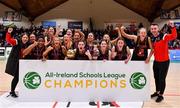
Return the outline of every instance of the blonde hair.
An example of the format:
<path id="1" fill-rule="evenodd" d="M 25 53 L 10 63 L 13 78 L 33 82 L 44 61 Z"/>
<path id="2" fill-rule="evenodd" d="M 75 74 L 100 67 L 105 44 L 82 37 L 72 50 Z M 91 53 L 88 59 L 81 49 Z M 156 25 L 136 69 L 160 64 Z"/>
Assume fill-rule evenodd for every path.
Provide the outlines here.
<path id="1" fill-rule="evenodd" d="M 147 34 L 147 32 L 146 28 L 140 28 L 139 30 L 139 34 L 141 31 L 145 31 Z"/>
<path id="2" fill-rule="evenodd" d="M 146 36 L 147 35 L 147 31 L 146 28 L 141 28 L 138 30 L 138 34 L 136 35 L 140 36 L 140 32 L 142 32 L 142 31 L 146 32 Z"/>

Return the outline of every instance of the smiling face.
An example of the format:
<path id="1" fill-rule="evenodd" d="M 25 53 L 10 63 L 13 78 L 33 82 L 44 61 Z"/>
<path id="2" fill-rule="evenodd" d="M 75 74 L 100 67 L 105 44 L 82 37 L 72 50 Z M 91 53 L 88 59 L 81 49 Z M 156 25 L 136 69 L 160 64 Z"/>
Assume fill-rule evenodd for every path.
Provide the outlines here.
<path id="1" fill-rule="evenodd" d="M 155 35 L 155 37 L 158 36 L 159 32 L 159 28 L 158 25 L 151 25 L 150 30 L 154 37 Z"/>
<path id="2" fill-rule="evenodd" d="M 139 35 L 141 39 L 144 39 L 147 35 L 146 29 L 145 28 L 141 28 L 139 31 Z"/>
<path id="3" fill-rule="evenodd" d="M 59 47 L 61 43 L 60 39 L 58 37 L 54 37 L 53 42 L 55 47 Z"/>
<path id="4" fill-rule="evenodd" d="M 39 39 L 38 37 L 38 47 L 43 47 L 44 45 L 44 41 L 45 43 L 44 38 L 40 37 Z"/>
<path id="5" fill-rule="evenodd" d="M 72 37 L 72 32 L 69 28 L 66 33 L 67 36 L 68 34 L 68 36 Z"/>
<path id="6" fill-rule="evenodd" d="M 120 38 L 117 42 L 117 46 L 118 48 L 122 48 L 125 44 L 123 40 L 121 39 Z"/>
<path id="7" fill-rule="evenodd" d="M 33 34 L 32 33 L 29 37 L 29 39 L 30 43 L 34 43 L 35 40 L 36 42 L 36 36 Z"/>
<path id="8" fill-rule="evenodd" d="M 94 36 L 93 33 L 89 33 L 87 39 L 88 41 L 92 42 L 94 40 Z"/>
<path id="9" fill-rule="evenodd" d="M 51 35 L 54 35 L 55 31 L 53 27 L 51 27 L 48 29 L 48 33 Z"/>
<path id="10" fill-rule="evenodd" d="M 106 50 L 108 46 L 106 41 L 102 41 L 100 45 L 101 49 L 102 50 Z"/>
<path id="11" fill-rule="evenodd" d="M 22 43 L 25 44 L 27 43 L 29 38 L 28 38 L 27 34 L 24 34 L 21 39 L 22 39 Z"/>
<path id="12" fill-rule="evenodd" d="M 110 41 L 110 36 L 107 34 L 106 33 L 103 37 L 103 40 Z"/>
<path id="13" fill-rule="evenodd" d="M 74 41 L 79 41 L 80 39 L 80 34 L 76 32 L 75 33 L 73 39 L 74 37 Z"/>

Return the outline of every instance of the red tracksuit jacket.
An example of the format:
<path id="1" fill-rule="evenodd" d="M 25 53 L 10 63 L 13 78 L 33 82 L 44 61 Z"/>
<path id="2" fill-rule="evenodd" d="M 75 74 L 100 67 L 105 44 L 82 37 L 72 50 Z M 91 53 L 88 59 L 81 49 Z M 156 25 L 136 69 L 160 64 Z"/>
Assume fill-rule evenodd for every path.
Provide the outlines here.
<path id="1" fill-rule="evenodd" d="M 154 49 L 154 53 L 155 61 L 159 62 L 163 62 L 169 60 L 169 55 L 168 46 L 168 42 L 172 40 L 176 39 L 177 35 L 177 32 L 175 27 L 171 29 L 172 33 L 170 34 L 164 34 L 163 39 L 161 39 L 161 40 L 156 42 L 156 40 L 153 44 Z"/>

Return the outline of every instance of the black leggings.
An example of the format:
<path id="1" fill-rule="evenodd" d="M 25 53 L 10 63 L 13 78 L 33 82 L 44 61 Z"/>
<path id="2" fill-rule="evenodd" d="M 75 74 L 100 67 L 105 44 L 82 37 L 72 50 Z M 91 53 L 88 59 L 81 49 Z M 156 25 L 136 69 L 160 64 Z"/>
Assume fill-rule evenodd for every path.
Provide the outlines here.
<path id="1" fill-rule="evenodd" d="M 161 62 L 154 61 L 153 66 L 154 75 L 156 88 L 156 92 L 160 92 L 160 94 L 163 94 L 165 90 L 166 84 L 166 77 L 168 72 L 170 61 L 168 60 L 169 61 Z"/>
<path id="2" fill-rule="evenodd" d="M 13 79 L 12 78 L 11 87 L 11 92 L 15 92 L 15 89 L 18 83 L 19 79 L 19 72 L 16 72 Z"/>

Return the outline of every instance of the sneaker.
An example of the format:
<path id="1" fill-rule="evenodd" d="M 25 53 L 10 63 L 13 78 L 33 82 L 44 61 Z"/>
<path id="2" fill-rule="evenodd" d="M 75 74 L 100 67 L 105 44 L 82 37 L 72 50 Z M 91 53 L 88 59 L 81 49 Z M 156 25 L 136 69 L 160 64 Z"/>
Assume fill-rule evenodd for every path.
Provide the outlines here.
<path id="1" fill-rule="evenodd" d="M 94 106 L 98 105 L 94 102 L 89 102 L 89 105 Z"/>
<path id="2" fill-rule="evenodd" d="M 152 98 L 159 96 L 160 95 L 156 92 L 155 92 L 151 95 L 151 99 Z"/>
<path id="3" fill-rule="evenodd" d="M 161 102 L 164 98 L 162 97 L 164 96 L 158 96 L 158 98 L 156 100 L 157 103 Z"/>
<path id="4" fill-rule="evenodd" d="M 109 105 L 109 102 L 103 102 L 102 106 Z"/>
<path id="5" fill-rule="evenodd" d="M 14 98 L 17 98 L 18 97 L 16 93 L 14 92 L 10 92 L 10 96 Z"/>

